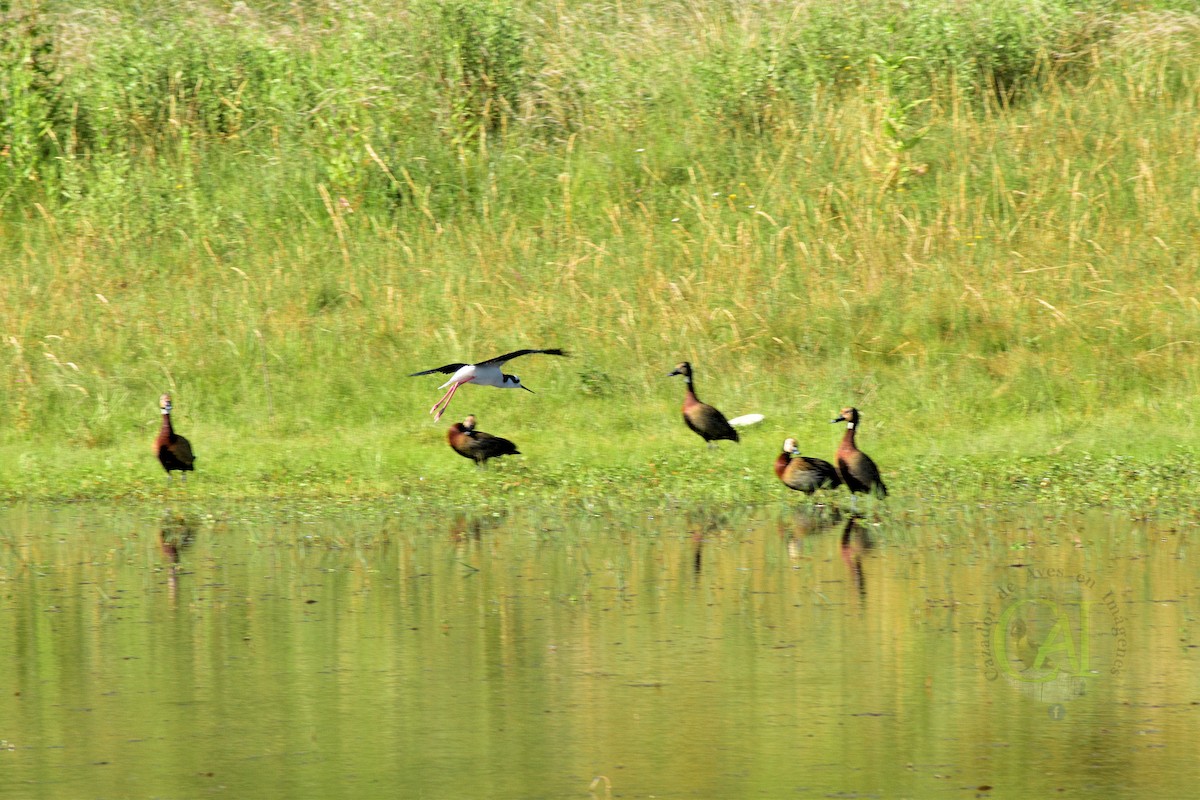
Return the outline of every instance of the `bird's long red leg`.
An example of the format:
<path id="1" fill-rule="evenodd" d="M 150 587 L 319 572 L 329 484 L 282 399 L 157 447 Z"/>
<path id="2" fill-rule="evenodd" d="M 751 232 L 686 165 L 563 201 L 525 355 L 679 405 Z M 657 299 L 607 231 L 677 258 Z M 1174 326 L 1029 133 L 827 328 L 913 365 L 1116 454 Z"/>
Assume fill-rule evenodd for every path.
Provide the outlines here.
<path id="1" fill-rule="evenodd" d="M 434 419 L 436 421 L 440 420 L 457 390 L 462 384 L 455 383 L 441 401 L 439 401 L 440 409 L 437 409 Z"/>
<path id="2" fill-rule="evenodd" d="M 434 414 L 442 404 L 454 391 L 458 384 L 454 384 L 435 404 L 429 411 L 430 414 Z"/>
<path id="3" fill-rule="evenodd" d="M 441 397 L 429 411 L 430 414 L 437 412 L 444 402 L 448 402 L 449 398 L 453 395 L 459 385 L 457 383 L 452 385 L 450 389 Z M 440 413 L 437 417 L 440 418 Z"/>
<path id="4" fill-rule="evenodd" d="M 470 379 L 454 384 L 438 403 L 431 409 L 430 413 L 435 413 L 435 421 L 440 420 L 457 390 L 461 386 L 474 379 Z"/>

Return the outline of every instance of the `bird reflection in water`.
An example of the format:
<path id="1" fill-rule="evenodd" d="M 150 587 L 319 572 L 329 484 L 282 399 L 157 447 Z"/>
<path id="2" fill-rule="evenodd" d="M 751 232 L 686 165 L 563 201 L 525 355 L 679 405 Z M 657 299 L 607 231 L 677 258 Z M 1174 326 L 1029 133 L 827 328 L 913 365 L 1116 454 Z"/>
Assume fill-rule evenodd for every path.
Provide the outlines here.
<path id="1" fill-rule="evenodd" d="M 183 551 L 189 548 L 195 541 L 195 522 L 183 514 L 167 510 L 164 515 L 160 527 L 159 540 L 160 550 L 167 562 L 167 576 L 168 594 L 171 601 L 175 601 L 178 588 L 179 567 Z"/>
<path id="2" fill-rule="evenodd" d="M 706 512 L 694 512 L 688 514 L 687 527 L 690 531 L 690 538 L 694 545 L 692 553 L 692 568 L 694 579 L 699 580 L 703 567 L 705 542 L 710 539 L 720 539 L 724 533 L 730 529 L 731 525 L 730 521 L 725 515 Z"/>
<path id="3" fill-rule="evenodd" d="M 785 541 L 789 557 L 794 560 L 804 556 L 804 540 L 830 529 L 840 518 L 840 511 L 834 506 L 828 515 L 822 506 L 814 506 L 809 508 L 798 508 L 796 513 L 785 520 L 780 521 L 778 531 Z"/>
<path id="4" fill-rule="evenodd" d="M 493 513 L 484 515 L 462 514 L 456 514 L 451 523 L 449 531 L 450 542 L 459 543 L 470 541 L 479 542 L 482 538 L 482 533 L 495 528 L 504 523 L 505 515 L 501 513 Z"/>
<path id="5" fill-rule="evenodd" d="M 866 586 L 861 555 L 872 548 L 873 544 L 866 528 L 858 524 L 862 516 L 853 514 L 848 516 L 843 531 L 840 546 L 841 557 L 849 570 L 855 587 L 861 600 L 866 598 Z"/>

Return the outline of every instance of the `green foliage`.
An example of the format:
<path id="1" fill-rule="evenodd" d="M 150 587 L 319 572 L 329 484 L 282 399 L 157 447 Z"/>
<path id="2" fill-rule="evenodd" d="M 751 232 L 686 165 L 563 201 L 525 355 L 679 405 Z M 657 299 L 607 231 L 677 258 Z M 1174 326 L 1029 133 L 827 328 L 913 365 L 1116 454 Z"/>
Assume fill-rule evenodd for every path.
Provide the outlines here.
<path id="1" fill-rule="evenodd" d="M 995 98 L 1007 103 L 1038 79 L 1042 63 L 1051 66 L 1069 61 L 1101 32 L 1091 16 L 1079 13 L 1081 4 L 1070 0 L 999 0 L 985 4 L 921 0 L 894 4 L 874 2 L 807 4 L 784 27 L 767 22 L 758 40 L 739 36 L 721 42 L 697 66 L 699 80 L 717 114 L 732 124 L 753 131 L 781 123 L 808 105 L 813 93 L 824 87 L 846 87 L 866 83 L 883 85 L 899 107 L 911 111 L 937 93 L 952 87 L 980 100 Z"/>
<path id="2" fill-rule="evenodd" d="M 0 210 L 10 196 L 25 197 L 29 186 L 42 182 L 54 187 L 56 174 L 53 158 L 61 149 L 60 135 L 65 134 L 66 124 L 56 90 L 58 80 L 54 39 L 44 19 L 36 9 L 13 9 L 6 3 L 0 6 Z"/>
<path id="3" fill-rule="evenodd" d="M 714 111 L 720 119 L 734 127 L 757 133 L 775 125 L 788 116 L 795 105 L 802 102 L 817 82 L 808 71 L 800 70 L 781 56 L 779 48 L 773 45 L 751 46 L 743 43 L 733 48 L 719 50 L 697 65 L 698 78 Z"/>
<path id="4" fill-rule="evenodd" d="M 467 143 L 481 135 L 498 132 L 519 114 L 528 81 L 526 62 L 527 38 L 512 8 L 494 0 L 454 0 L 437 5 L 436 29 L 432 38 L 434 60 L 450 118 L 450 128 L 457 144 Z"/>

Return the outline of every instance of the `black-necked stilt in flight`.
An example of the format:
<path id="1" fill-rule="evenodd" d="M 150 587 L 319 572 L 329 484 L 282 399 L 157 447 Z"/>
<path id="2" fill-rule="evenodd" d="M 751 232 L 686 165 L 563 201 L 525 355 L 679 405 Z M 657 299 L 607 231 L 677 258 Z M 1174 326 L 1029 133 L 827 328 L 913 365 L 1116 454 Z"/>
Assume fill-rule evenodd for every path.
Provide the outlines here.
<path id="1" fill-rule="evenodd" d="M 519 451 L 514 443 L 507 439 L 477 430 L 475 415 L 468 415 L 463 422 L 452 425 L 447 432 L 447 440 L 452 449 L 460 455 L 473 460 L 481 467 L 488 459 L 508 455 L 520 455 Z"/>
<path id="2" fill-rule="evenodd" d="M 530 354 L 543 354 L 561 356 L 568 356 L 562 349 L 523 349 L 473 364 L 455 363 L 410 374 L 410 377 L 438 373 L 451 375 L 451 379 L 438 388 L 449 388 L 445 395 L 430 409 L 430 413 L 435 415 L 435 420 L 439 420 L 459 387 L 467 383 L 502 388 L 519 388 L 533 392 L 521 384 L 520 379 L 514 375 L 505 374 L 500 370 L 503 364 L 518 357 Z"/>

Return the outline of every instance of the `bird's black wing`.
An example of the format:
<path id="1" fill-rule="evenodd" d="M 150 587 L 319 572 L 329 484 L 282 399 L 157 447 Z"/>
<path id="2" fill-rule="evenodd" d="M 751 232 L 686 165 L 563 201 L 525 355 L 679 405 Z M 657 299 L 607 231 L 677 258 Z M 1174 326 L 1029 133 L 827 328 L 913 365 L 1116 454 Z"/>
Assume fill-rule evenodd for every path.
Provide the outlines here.
<path id="1" fill-rule="evenodd" d="M 476 366 L 498 366 L 508 361 L 524 355 L 533 354 L 543 354 L 561 356 L 568 356 L 569 354 L 558 348 L 551 349 L 524 349 L 516 351 L 480 362 Z"/>
<path id="2" fill-rule="evenodd" d="M 481 431 L 474 431 L 475 446 L 489 458 L 512 454 L 520 454 L 515 444 L 510 440 Z"/>
<path id="3" fill-rule="evenodd" d="M 425 375 L 434 373 L 453 374 L 467 364 L 461 363 L 455 363 L 419 372 L 411 373 L 409 377 Z"/>

